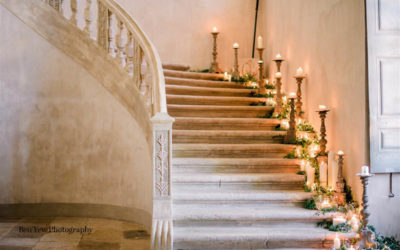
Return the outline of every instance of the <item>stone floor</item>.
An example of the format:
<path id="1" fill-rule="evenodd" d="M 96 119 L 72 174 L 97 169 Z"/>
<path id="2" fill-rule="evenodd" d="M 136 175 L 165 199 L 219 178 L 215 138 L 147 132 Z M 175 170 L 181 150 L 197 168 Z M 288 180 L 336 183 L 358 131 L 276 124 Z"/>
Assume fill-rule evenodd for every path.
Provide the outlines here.
<path id="1" fill-rule="evenodd" d="M 150 235 L 145 231 L 143 227 L 137 224 L 120 221 L 103 219 L 89 218 L 77 218 L 57 217 L 55 218 L 25 218 L 11 219 L 0 218 L 0 250 L 51 249 L 61 249 L 65 250 L 76 249 L 82 250 L 87 249 L 105 250 L 124 249 L 144 250 L 150 248 Z"/>

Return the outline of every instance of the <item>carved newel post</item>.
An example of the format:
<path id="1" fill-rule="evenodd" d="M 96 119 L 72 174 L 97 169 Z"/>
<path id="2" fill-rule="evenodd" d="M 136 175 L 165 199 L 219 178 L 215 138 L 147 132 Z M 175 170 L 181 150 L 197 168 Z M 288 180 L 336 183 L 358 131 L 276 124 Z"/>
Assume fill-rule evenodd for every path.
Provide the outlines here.
<path id="1" fill-rule="evenodd" d="M 326 137 L 326 131 L 325 122 L 326 116 L 329 111 L 324 105 L 320 105 L 319 108 L 318 112 L 321 120 L 320 135 L 321 139 L 320 140 L 320 151 L 319 155 L 322 156 L 327 156 L 326 147 L 327 142 Z"/>
<path id="2" fill-rule="evenodd" d="M 171 181 L 172 143 L 172 124 L 175 119 L 171 117 L 166 113 L 158 113 L 152 118 L 153 128 L 153 207 L 152 239 L 152 250 L 171 250 L 173 243 L 172 206 Z"/>
<path id="3" fill-rule="evenodd" d="M 234 53 L 234 69 L 232 75 L 232 79 L 236 81 L 239 80 L 240 77 L 239 72 L 238 54 L 239 45 L 238 43 L 234 43 L 233 45 Z"/>
<path id="4" fill-rule="evenodd" d="M 216 27 L 214 27 L 212 32 L 211 33 L 213 37 L 213 50 L 212 54 L 213 58 L 210 68 L 210 73 L 220 73 L 222 72 L 220 68 L 219 67 L 217 60 L 217 37 L 219 33 Z"/>
<path id="5" fill-rule="evenodd" d="M 282 77 L 281 72 L 277 72 L 275 73 L 276 85 L 276 101 L 275 112 L 276 114 L 280 114 L 282 111 L 282 94 L 281 90 L 282 86 L 281 77 Z"/>
<path id="6" fill-rule="evenodd" d="M 289 97 L 290 105 L 290 113 L 289 128 L 285 137 L 284 142 L 288 144 L 295 144 L 296 142 L 296 130 L 295 111 L 295 106 L 294 99 L 295 101 L 295 96 L 294 92 L 292 96 L 292 93 Z"/>
<path id="7" fill-rule="evenodd" d="M 342 151 L 338 151 L 337 156 L 338 154 L 338 172 L 336 186 L 336 190 L 335 199 L 338 205 L 343 205 L 346 203 L 346 199 L 344 189 L 345 184 L 344 183 L 343 172 L 344 154 Z"/>
<path id="8" fill-rule="evenodd" d="M 267 90 L 265 86 L 263 75 L 263 61 L 258 61 L 259 70 L 258 87 L 259 87 L 258 89 L 258 93 L 261 94 L 266 94 L 267 92 Z"/>
<path id="9" fill-rule="evenodd" d="M 294 77 L 296 80 L 297 86 L 297 90 L 296 111 L 296 115 L 298 118 L 302 118 L 302 107 L 301 96 L 302 94 L 301 89 L 301 85 L 305 76 L 303 75 L 297 75 L 297 73 Z"/>
<path id="10" fill-rule="evenodd" d="M 361 238 L 359 242 L 358 243 L 360 249 L 372 248 L 375 249 L 377 245 L 375 241 L 374 242 L 375 237 L 374 233 L 370 230 L 367 228 L 368 222 L 368 218 L 370 214 L 367 208 L 368 208 L 368 198 L 367 193 L 368 179 L 373 176 L 374 176 L 374 174 L 370 174 L 368 166 L 363 166 L 362 169 L 362 173 L 358 173 L 357 176 L 359 176 L 362 182 L 363 188 L 362 209 L 361 213 L 363 224 L 363 228 L 361 232 Z"/>

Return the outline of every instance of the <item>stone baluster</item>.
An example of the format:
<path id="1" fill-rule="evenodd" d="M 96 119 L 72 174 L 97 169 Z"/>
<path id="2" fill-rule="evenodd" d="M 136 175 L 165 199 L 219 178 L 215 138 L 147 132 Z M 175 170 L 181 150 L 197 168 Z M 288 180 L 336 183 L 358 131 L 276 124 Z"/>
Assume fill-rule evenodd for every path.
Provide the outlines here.
<path id="1" fill-rule="evenodd" d="M 63 0 L 46 0 L 44 1 L 56 10 L 59 11 L 62 15 L 63 13 Z"/>
<path id="2" fill-rule="evenodd" d="M 70 20 L 74 25 L 77 25 L 77 0 L 70 0 L 71 15 Z"/>
<path id="3" fill-rule="evenodd" d="M 87 34 L 88 32 L 89 37 L 91 37 L 91 25 L 92 21 L 91 14 L 91 10 L 92 0 L 86 0 L 86 4 L 84 12 L 85 19 L 85 23 L 84 30 Z"/>
<path id="4" fill-rule="evenodd" d="M 133 41 L 133 36 L 131 32 L 129 31 L 128 30 L 127 39 L 126 54 L 127 58 L 126 61 L 126 65 L 125 67 L 127 71 L 132 78 L 133 75 L 133 52 L 134 48 Z"/>
<path id="5" fill-rule="evenodd" d="M 344 205 L 346 201 L 345 192 L 344 187 L 345 189 L 345 185 L 343 175 L 344 155 L 345 154 L 341 151 L 340 151 L 337 153 L 338 157 L 338 171 L 337 176 L 336 189 L 335 198 L 336 202 L 340 205 Z"/>
<path id="6" fill-rule="evenodd" d="M 152 118 L 153 130 L 153 139 L 154 143 L 153 148 L 153 181 L 154 185 L 153 204 L 153 215 L 151 249 L 156 250 L 168 250 L 172 249 L 173 241 L 173 231 L 172 208 L 171 177 L 172 147 L 172 123 L 174 122 L 174 118 L 170 117 L 167 113 L 158 113 Z"/>
<path id="7" fill-rule="evenodd" d="M 112 12 L 110 11 L 108 11 L 108 49 L 108 53 L 113 57 L 117 56 L 116 55 L 115 46 L 115 40 L 114 23 L 114 16 Z"/>
<path id="8" fill-rule="evenodd" d="M 97 5 L 98 3 L 98 11 L 97 30 L 97 41 L 99 45 L 107 51 L 108 51 L 108 26 L 109 28 L 108 20 L 109 12 L 107 8 L 98 0 Z"/>
<path id="9" fill-rule="evenodd" d="M 118 33 L 117 40 L 118 58 L 120 63 L 122 67 L 125 67 L 126 65 L 126 56 L 125 52 L 126 48 L 125 49 L 126 43 L 124 37 L 125 30 L 125 26 L 122 21 L 118 21 Z"/>

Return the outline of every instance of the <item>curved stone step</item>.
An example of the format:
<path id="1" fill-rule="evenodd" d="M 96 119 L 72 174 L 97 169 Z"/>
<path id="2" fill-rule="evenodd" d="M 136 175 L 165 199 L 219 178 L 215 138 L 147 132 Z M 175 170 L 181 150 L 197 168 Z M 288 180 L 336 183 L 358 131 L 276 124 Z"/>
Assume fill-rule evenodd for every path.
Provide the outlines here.
<path id="1" fill-rule="evenodd" d="M 189 117 L 176 117 L 173 125 L 173 129 L 184 130 L 247 130 L 273 130 L 276 126 L 280 124 L 280 119 L 249 118 L 223 118 Z"/>
<path id="2" fill-rule="evenodd" d="M 217 157 L 224 158 L 248 158 L 252 157 L 257 158 L 263 158 L 267 157 L 276 158 L 282 158 L 288 153 L 292 151 L 295 147 L 295 145 L 281 144 L 177 144 L 173 143 L 173 157 L 177 157 L 188 158 L 192 157 L 195 158 L 208 157 L 213 158 Z"/>
<path id="3" fill-rule="evenodd" d="M 256 104 L 260 102 L 266 102 L 266 98 L 242 97 L 215 96 L 205 96 L 183 95 L 177 95 L 167 94 L 167 104 L 173 104 L 196 105 L 216 105 L 239 106 L 249 106 L 252 104 Z"/>
<path id="4" fill-rule="evenodd" d="M 164 63 L 162 65 L 163 69 L 171 70 L 182 71 L 187 71 L 191 68 L 190 67 L 189 65 L 180 64 Z"/>
<path id="5" fill-rule="evenodd" d="M 188 105 L 168 104 L 167 106 L 169 115 L 176 117 L 211 117 L 242 118 L 257 118 L 270 114 L 274 111 L 274 107 L 268 106 L 225 106 L 203 105 Z"/>
<path id="6" fill-rule="evenodd" d="M 174 173 L 185 173 L 189 172 L 194 173 L 204 172 L 221 173 L 293 173 L 297 173 L 299 169 L 300 160 L 296 159 L 268 158 L 172 158 Z"/>
<path id="7" fill-rule="evenodd" d="M 216 80 L 223 79 L 224 75 L 223 74 L 205 73 L 191 72 L 175 70 L 164 69 L 163 72 L 164 72 L 164 76 L 169 77 L 189 78 L 192 79 L 212 80 Z"/>
<path id="8" fill-rule="evenodd" d="M 234 88 L 219 88 L 197 87 L 190 86 L 170 85 L 166 85 L 166 93 L 168 94 L 179 95 L 184 95 L 207 96 L 231 96 L 246 97 L 250 97 L 251 92 L 255 90 L 248 89 Z"/>
<path id="9" fill-rule="evenodd" d="M 280 230 L 276 230 L 275 228 L 243 226 L 241 227 L 175 227 L 174 232 L 174 245 L 175 249 L 262 249 L 300 250 L 313 249 L 330 249 L 333 244 L 333 240 L 336 236 L 336 232 L 332 232 L 319 228 L 310 228 L 306 230 L 302 229 L 284 228 Z M 355 233 L 338 233 L 339 237 L 344 238 L 350 238 L 355 237 Z"/>
<path id="10" fill-rule="evenodd" d="M 181 78 L 175 77 L 165 77 L 165 81 L 167 85 L 178 85 L 189 86 L 200 87 L 221 88 L 244 88 L 244 85 L 240 83 L 223 81 L 204 80 L 196 79 Z"/>
<path id="11" fill-rule="evenodd" d="M 260 173 L 198 173 L 194 174 L 190 173 L 174 173 L 172 176 L 173 187 L 177 190 L 187 190 L 185 191 L 194 190 L 210 191 L 219 190 L 301 190 L 304 183 L 304 175 L 274 173 L 270 174 Z"/>
<path id="12" fill-rule="evenodd" d="M 274 191 L 268 190 L 260 190 L 256 191 L 252 190 L 237 190 L 233 191 L 229 190 L 222 190 L 209 192 L 205 191 L 196 191 L 178 190 L 173 193 L 173 200 L 174 204 L 195 204 L 196 206 L 199 204 L 206 204 L 211 208 L 219 207 L 222 205 L 226 205 L 238 207 L 239 206 L 249 206 L 249 205 L 266 208 L 267 209 L 272 206 L 298 206 L 304 208 L 305 200 L 310 199 L 314 194 L 310 192 L 298 191 L 286 191 L 278 190 Z"/>
<path id="13" fill-rule="evenodd" d="M 222 131 L 218 130 L 173 130 L 173 143 L 212 143 L 216 144 L 221 143 L 242 144 L 265 143 L 283 143 L 283 139 L 286 134 L 286 131 L 249 131 L 241 130 L 237 131 L 233 130 L 226 130 Z"/>

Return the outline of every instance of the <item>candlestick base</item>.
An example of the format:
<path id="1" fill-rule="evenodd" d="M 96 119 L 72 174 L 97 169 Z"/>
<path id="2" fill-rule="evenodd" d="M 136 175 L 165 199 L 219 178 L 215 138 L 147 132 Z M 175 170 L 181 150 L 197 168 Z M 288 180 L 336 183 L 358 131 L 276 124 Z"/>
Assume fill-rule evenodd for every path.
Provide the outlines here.
<path id="1" fill-rule="evenodd" d="M 374 249 L 377 247 L 377 243 L 375 241 L 375 235 L 371 230 L 367 229 L 363 229 L 361 232 L 361 239 L 358 243 L 359 249 Z"/>

